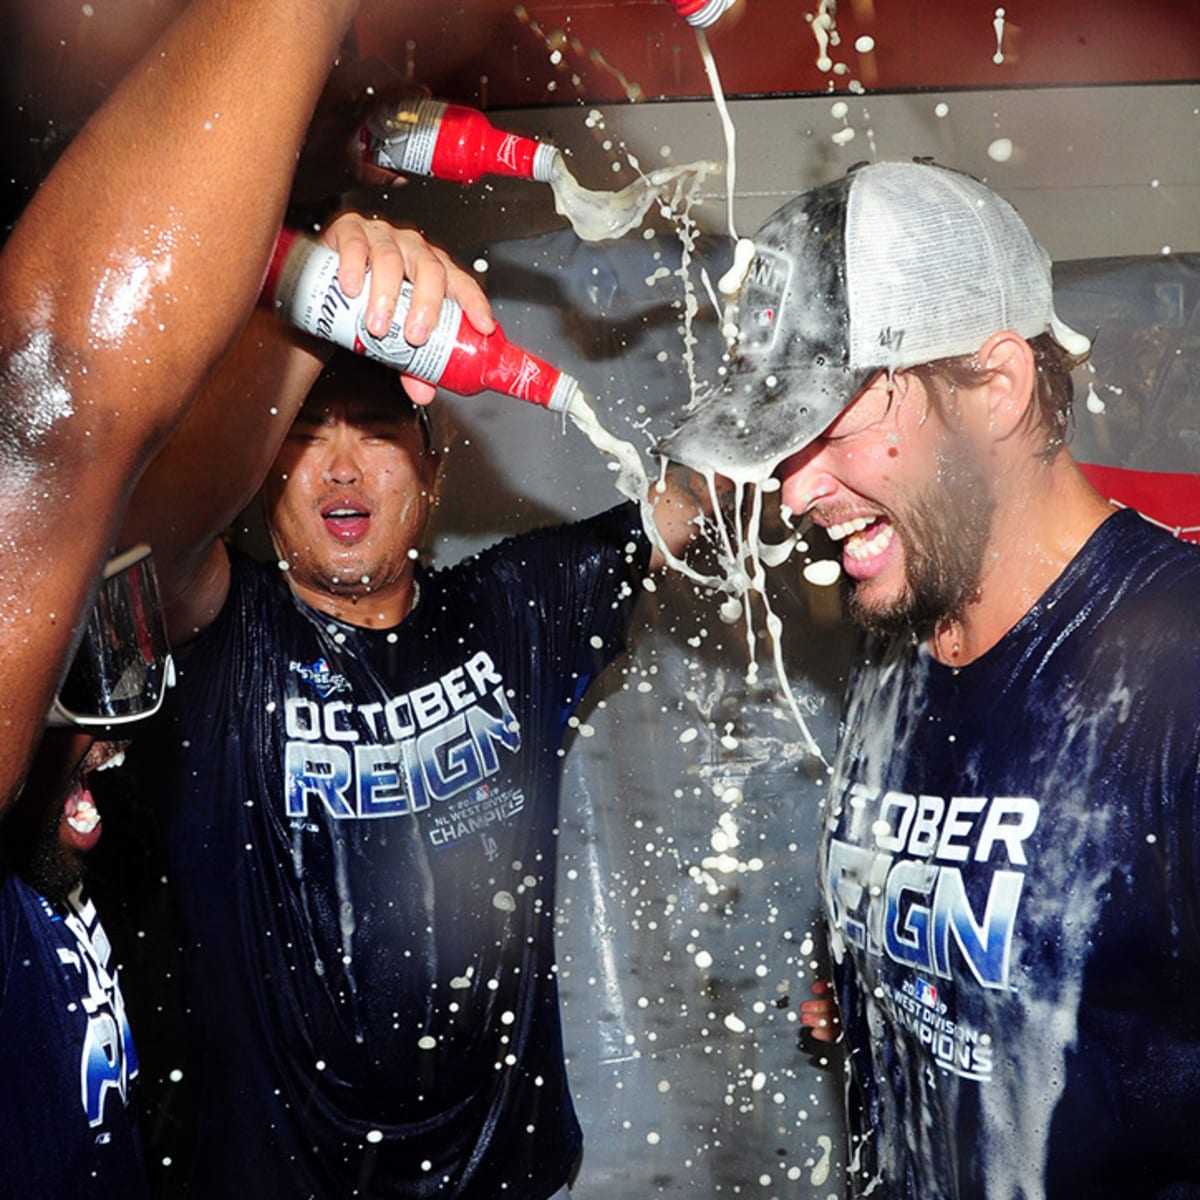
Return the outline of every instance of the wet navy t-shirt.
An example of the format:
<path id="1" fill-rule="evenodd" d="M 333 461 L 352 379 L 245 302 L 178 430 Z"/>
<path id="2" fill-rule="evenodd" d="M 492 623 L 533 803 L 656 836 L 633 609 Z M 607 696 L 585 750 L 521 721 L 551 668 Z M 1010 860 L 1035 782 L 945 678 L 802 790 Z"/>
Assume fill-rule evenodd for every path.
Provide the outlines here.
<path id="1" fill-rule="evenodd" d="M 406 620 L 392 630 L 367 630 L 323 616 L 293 596 L 278 569 L 235 556 L 230 596 L 220 616 L 183 658 L 175 723 L 162 739 L 176 759 L 163 785 L 171 803 L 168 852 L 181 921 L 200 1115 L 192 1198 L 462 1197 L 543 1200 L 564 1184 L 582 1144 L 564 1069 L 554 964 L 553 911 L 561 745 L 567 722 L 590 682 L 618 651 L 649 551 L 633 505 L 586 521 L 513 539 L 457 566 L 421 576 L 419 600 Z"/>
<path id="2" fill-rule="evenodd" d="M 922 645 L 873 646 L 852 680 L 821 855 L 821 874 L 849 1055 L 852 1124 L 858 1163 L 850 1194 L 912 1199 L 1089 1200 L 1200 1198 L 1200 554 L 1125 510 L 1108 519 L 1034 608 L 990 652 L 958 671 L 937 663 Z"/>
<path id="3" fill-rule="evenodd" d="M 130 1084 L 137 1072 L 137 1062 L 109 944 L 92 904 L 77 891 L 65 904 L 54 906 L 0 863 L 0 1131 L 0 1195 L 6 1200 L 47 1200 L 66 1196 L 83 1200 L 137 1200 L 148 1195 L 141 1150 L 129 1101 Z"/>

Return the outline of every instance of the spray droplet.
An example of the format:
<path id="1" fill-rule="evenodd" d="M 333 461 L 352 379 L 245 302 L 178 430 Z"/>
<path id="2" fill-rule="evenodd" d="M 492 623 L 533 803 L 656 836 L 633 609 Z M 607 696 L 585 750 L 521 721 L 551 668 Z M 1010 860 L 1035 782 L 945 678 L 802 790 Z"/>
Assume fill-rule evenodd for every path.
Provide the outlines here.
<path id="1" fill-rule="evenodd" d="M 742 602 L 735 596 L 729 596 L 720 605 L 719 614 L 721 621 L 727 624 L 735 624 L 741 619 L 742 611 Z"/>
<path id="2" fill-rule="evenodd" d="M 803 575 L 806 581 L 817 586 L 829 586 L 836 582 L 841 574 L 841 566 L 836 560 L 826 559 L 807 564 L 803 570 Z"/>
<path id="3" fill-rule="evenodd" d="M 1014 149 L 1012 140 L 1003 136 L 992 141 L 987 148 L 987 154 L 994 161 L 998 163 L 1005 163 L 1011 159 Z"/>

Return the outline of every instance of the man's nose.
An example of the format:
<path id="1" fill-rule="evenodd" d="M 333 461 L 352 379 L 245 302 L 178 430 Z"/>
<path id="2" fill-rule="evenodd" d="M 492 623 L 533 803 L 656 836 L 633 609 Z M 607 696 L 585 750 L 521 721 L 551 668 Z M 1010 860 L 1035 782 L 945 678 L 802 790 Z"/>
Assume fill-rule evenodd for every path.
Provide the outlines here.
<path id="1" fill-rule="evenodd" d="M 356 452 L 354 439 L 343 432 L 339 432 L 329 441 L 329 455 L 325 472 L 331 482 L 346 484 L 357 482 L 360 477 L 360 466 Z"/>
<path id="2" fill-rule="evenodd" d="M 826 467 L 821 445 L 817 443 L 793 455 L 783 463 L 779 471 L 781 481 L 780 502 L 797 515 L 802 515 L 820 500 L 833 494 L 837 490 L 838 482 Z"/>

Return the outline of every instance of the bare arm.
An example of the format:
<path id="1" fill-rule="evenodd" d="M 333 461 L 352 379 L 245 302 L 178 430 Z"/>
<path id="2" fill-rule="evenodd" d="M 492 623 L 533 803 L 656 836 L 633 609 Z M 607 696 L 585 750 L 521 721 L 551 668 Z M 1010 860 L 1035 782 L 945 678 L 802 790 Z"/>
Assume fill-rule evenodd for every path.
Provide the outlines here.
<path id="1" fill-rule="evenodd" d="M 16 794 L 99 564 L 109 550 L 123 500 L 134 478 L 248 315 L 259 287 L 306 122 L 358 0 L 195 0 L 80 133 L 33 199 L 0 255 L 0 524 L 6 533 L 0 573 L 4 628 L 0 672 L 5 737 L 0 740 L 0 809 Z"/>
<path id="2" fill-rule="evenodd" d="M 230 565 L 219 535 L 250 500 L 262 482 L 332 347 L 293 330 L 265 311 L 257 310 L 233 347 L 219 365 L 179 429 L 146 470 L 132 496 L 121 536 L 122 543 L 147 542 L 154 548 L 172 642 L 179 645 L 198 635 L 219 613 L 228 591 Z M 369 328 L 382 335 L 389 327 L 402 281 L 413 283 L 413 302 L 406 320 L 406 334 L 414 345 L 424 340 L 447 293 L 462 305 L 472 323 L 484 333 L 494 328 L 490 307 L 475 280 L 415 232 L 347 213 L 333 221 L 322 237 L 340 255 L 339 280 L 347 294 L 358 295 L 370 265 Z M 434 394 L 433 386 L 406 378 L 404 384 L 415 401 L 426 404 Z"/>
<path id="3" fill-rule="evenodd" d="M 677 463 L 669 463 L 663 480 L 652 485 L 651 492 L 655 523 L 662 545 L 675 557 L 681 557 L 697 535 L 704 519 L 712 513 L 713 497 L 703 476 Z M 655 572 L 666 564 L 666 558 L 659 544 L 652 546 L 650 569 Z M 727 480 L 717 479 L 718 495 L 728 487 Z"/>

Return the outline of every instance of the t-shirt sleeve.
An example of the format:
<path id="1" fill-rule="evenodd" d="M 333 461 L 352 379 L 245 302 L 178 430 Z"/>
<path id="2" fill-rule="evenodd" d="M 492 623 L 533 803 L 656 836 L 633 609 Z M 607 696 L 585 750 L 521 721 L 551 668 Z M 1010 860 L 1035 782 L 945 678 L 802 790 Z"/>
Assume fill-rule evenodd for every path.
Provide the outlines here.
<path id="1" fill-rule="evenodd" d="M 1161 858 L 1166 893 L 1174 910 L 1173 920 L 1180 931 L 1191 935 L 1193 952 L 1200 954 L 1200 600 L 1200 555 L 1172 544 L 1173 554 L 1161 554 L 1144 572 L 1155 576 L 1123 610 L 1120 623 L 1103 642 L 1097 669 L 1122 714 L 1101 754 L 1108 771 L 1122 771 L 1133 792 L 1129 799 L 1137 820 L 1138 837 L 1148 839 Z"/>
<path id="2" fill-rule="evenodd" d="M 268 676 L 262 665 L 276 652 L 276 625 L 269 585 L 257 563 L 239 551 L 230 552 L 231 569 L 229 594 L 215 620 L 176 656 L 180 686 L 163 707 L 170 717 L 215 743 L 243 724 L 251 705 L 266 705 Z M 238 696 L 238 704 L 228 704 L 229 696 Z"/>

